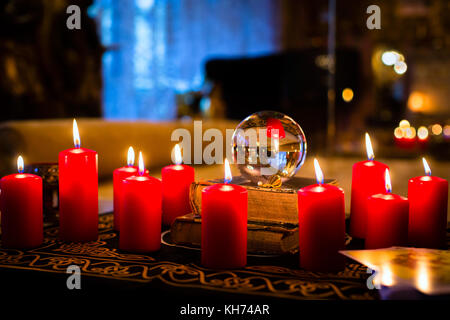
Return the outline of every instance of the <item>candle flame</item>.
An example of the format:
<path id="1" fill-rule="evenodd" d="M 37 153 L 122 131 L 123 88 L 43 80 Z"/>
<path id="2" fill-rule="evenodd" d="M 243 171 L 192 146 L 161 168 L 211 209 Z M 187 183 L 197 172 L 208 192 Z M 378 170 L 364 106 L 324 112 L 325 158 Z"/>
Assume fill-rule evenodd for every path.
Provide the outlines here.
<path id="1" fill-rule="evenodd" d="M 318 161 L 315 157 L 314 159 L 314 165 L 316 177 L 317 182 L 319 185 L 323 184 L 324 180 L 324 176 Z"/>
<path id="2" fill-rule="evenodd" d="M 386 191 L 387 193 L 391 193 L 392 191 L 392 187 L 391 180 L 390 176 L 389 169 L 386 169 L 385 174 L 385 185 Z"/>
<path id="3" fill-rule="evenodd" d="M 374 160 L 374 154 L 370 137 L 368 133 L 366 131 L 365 135 L 365 138 L 366 148 L 368 160 Z"/>
<path id="4" fill-rule="evenodd" d="M 230 166 L 228 159 L 225 159 L 224 168 L 225 166 L 225 177 L 224 179 L 225 183 L 228 183 L 232 181 L 232 176 Z"/>
<path id="5" fill-rule="evenodd" d="M 127 165 L 129 166 L 133 166 L 135 161 L 135 154 L 134 150 L 132 146 L 130 146 L 128 150 L 127 161 Z"/>
<path id="6" fill-rule="evenodd" d="M 75 148 L 80 148 L 80 137 L 78 128 L 76 120 L 74 118 L 73 123 L 73 134 L 74 144 Z"/>
<path id="7" fill-rule="evenodd" d="M 178 144 L 176 144 L 174 148 L 174 153 L 175 161 L 174 161 L 176 165 L 180 165 L 182 163 L 182 159 L 181 150 Z"/>
<path id="8" fill-rule="evenodd" d="M 142 152 L 139 152 L 138 166 L 139 174 L 140 176 L 144 175 L 145 171 L 145 168 L 143 159 Z"/>
<path id="9" fill-rule="evenodd" d="M 424 167 L 425 173 L 427 176 L 431 176 L 431 170 L 425 158 L 423 157 L 422 159 Z"/>
<path id="10" fill-rule="evenodd" d="M 417 270 L 416 281 L 416 285 L 418 289 L 425 293 L 426 293 L 430 290 L 431 286 L 430 279 L 430 271 L 428 266 L 426 262 L 424 261 L 418 261 L 418 265 L 416 269 Z"/>
<path id="11" fill-rule="evenodd" d="M 394 283 L 393 274 L 391 268 L 392 267 L 388 264 L 383 264 L 379 272 L 380 274 L 380 281 L 382 285 L 387 286 L 392 286 Z"/>
<path id="12" fill-rule="evenodd" d="M 22 157 L 22 156 L 19 155 L 17 161 L 18 172 L 21 173 L 23 173 L 24 169 L 24 161 Z"/>

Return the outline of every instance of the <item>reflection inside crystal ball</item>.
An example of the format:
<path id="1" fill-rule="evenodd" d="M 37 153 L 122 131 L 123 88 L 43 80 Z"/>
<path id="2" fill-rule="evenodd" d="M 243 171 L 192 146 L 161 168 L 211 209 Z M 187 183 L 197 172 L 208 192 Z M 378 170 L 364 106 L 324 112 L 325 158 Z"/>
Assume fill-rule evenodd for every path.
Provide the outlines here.
<path id="1" fill-rule="evenodd" d="M 257 185 L 272 186 L 277 186 L 293 177 L 298 170 L 303 164 L 305 159 L 307 146 L 305 136 L 300 126 L 291 118 L 279 112 L 271 111 L 262 111 L 253 114 L 242 121 L 237 127 L 232 138 L 233 144 L 232 148 L 233 154 L 233 162 L 239 169 L 242 175 Z"/>

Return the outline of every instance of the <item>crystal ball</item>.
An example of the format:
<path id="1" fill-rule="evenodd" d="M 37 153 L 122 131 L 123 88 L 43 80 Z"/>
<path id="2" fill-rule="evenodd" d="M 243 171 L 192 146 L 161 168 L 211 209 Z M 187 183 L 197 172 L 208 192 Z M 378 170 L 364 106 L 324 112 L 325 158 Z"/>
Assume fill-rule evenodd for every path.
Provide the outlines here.
<path id="1" fill-rule="evenodd" d="M 239 168 L 241 175 L 260 186 L 271 187 L 278 187 L 295 175 L 304 162 L 306 156 L 307 146 L 306 138 L 302 129 L 293 119 L 283 113 L 272 111 L 261 111 L 253 114 L 244 119 L 236 128 L 232 137 L 232 143 L 233 163 Z"/>

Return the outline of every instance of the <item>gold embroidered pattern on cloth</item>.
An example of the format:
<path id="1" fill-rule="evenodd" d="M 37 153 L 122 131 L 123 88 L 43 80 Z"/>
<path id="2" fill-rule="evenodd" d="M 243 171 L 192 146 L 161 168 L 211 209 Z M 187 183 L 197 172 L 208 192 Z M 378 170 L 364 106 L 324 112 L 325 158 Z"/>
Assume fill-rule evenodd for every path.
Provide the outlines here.
<path id="1" fill-rule="evenodd" d="M 117 249 L 117 234 L 112 228 L 112 214 L 100 216 L 99 241 L 87 243 L 64 243 L 57 240 L 57 227 L 45 228 L 45 242 L 41 247 L 26 251 L 0 248 L 0 268 L 8 268 L 65 273 L 68 266 L 74 264 L 79 266 L 83 275 L 118 280 L 146 283 L 158 279 L 168 285 L 180 287 L 198 288 L 236 293 L 271 296 L 280 298 L 299 299 L 373 299 L 377 297 L 375 290 L 367 290 L 366 281 L 369 275 L 365 267 L 356 263 L 347 265 L 345 270 L 336 274 L 329 274 L 309 272 L 299 269 L 291 269 L 287 267 L 268 265 L 250 265 L 243 269 L 218 271 L 204 268 L 193 263 L 182 264 L 171 260 L 171 255 L 164 255 L 163 260 L 155 258 L 161 256 L 160 252 L 154 255 L 125 253 Z"/>

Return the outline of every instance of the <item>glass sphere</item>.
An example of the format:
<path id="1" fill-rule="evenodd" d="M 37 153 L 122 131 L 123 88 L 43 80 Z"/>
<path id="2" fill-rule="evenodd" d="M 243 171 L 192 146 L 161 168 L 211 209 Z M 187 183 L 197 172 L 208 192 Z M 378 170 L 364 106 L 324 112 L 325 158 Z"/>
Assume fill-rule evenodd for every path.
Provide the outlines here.
<path id="1" fill-rule="evenodd" d="M 233 144 L 232 148 L 234 165 L 235 163 L 243 176 L 259 186 L 272 187 L 278 187 L 295 175 L 298 170 L 303 164 L 306 156 L 307 146 L 305 135 L 301 127 L 291 118 L 282 113 L 273 111 L 260 111 L 249 116 L 238 125 L 233 134 L 232 139 Z"/>

